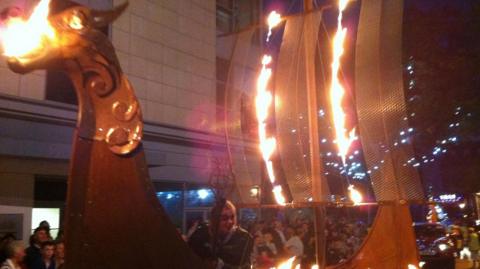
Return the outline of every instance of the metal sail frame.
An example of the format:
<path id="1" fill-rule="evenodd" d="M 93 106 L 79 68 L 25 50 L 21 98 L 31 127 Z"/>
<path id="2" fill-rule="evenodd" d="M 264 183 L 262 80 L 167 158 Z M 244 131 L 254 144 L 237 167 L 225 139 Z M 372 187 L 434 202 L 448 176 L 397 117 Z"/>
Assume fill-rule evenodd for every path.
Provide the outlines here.
<path id="1" fill-rule="evenodd" d="M 402 121 L 405 114 L 405 105 L 403 95 L 403 90 L 401 56 L 402 49 L 401 45 L 403 12 L 403 0 L 364 0 L 362 3 L 356 48 L 355 74 L 356 78 L 356 104 L 359 121 L 360 137 L 362 144 L 367 145 L 365 155 L 367 164 L 371 166 L 379 160 L 379 150 L 368 146 L 379 143 L 393 144 L 393 132 L 406 127 L 406 122 Z M 379 207 L 372 230 L 357 253 L 346 262 L 339 265 L 327 267 L 332 269 L 363 268 L 405 268 L 409 265 L 418 265 L 418 256 L 416 249 L 411 217 L 408 206 L 409 202 L 423 201 L 424 197 L 418 174 L 414 169 L 406 168 L 403 164 L 407 155 L 413 151 L 409 145 L 387 152 L 383 152 L 381 158 L 388 162 L 372 180 Z M 308 206 L 316 208 L 330 204 L 326 201 L 322 201 L 314 194 L 316 202 L 308 203 L 297 200 L 291 207 Z M 381 257 L 373 251 L 379 243 L 383 243 L 389 239 L 388 247 L 381 253 Z M 289 79 L 276 74 L 276 92 Z M 286 33 L 291 22 L 298 23 L 299 19 L 293 16 L 286 19 Z M 282 65 L 282 51 L 280 51 L 279 64 Z M 255 207 L 278 207 L 274 206 L 252 205 Z M 299 40 L 303 38 L 301 33 L 297 33 Z M 289 182 L 290 187 L 299 182 Z M 278 71 L 284 75 L 289 73 L 285 71 Z M 308 101 L 311 107 L 311 96 Z M 311 64 L 316 61 L 306 61 Z M 283 40 L 288 43 L 293 41 Z M 372 111 L 372 107 L 378 108 Z M 242 206 L 248 207 L 246 203 Z M 305 44 L 305 49 L 309 46 Z"/>

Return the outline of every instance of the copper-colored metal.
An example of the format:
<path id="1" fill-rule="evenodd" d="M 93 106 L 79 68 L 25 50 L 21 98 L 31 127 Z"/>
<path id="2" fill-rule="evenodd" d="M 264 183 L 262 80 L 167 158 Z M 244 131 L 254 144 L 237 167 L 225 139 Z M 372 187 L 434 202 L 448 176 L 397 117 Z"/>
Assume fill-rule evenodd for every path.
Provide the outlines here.
<path id="1" fill-rule="evenodd" d="M 403 83 L 402 46 L 403 0 L 392 1 L 376 0 L 362 1 L 356 46 L 355 71 L 356 104 L 358 117 L 359 136 L 362 143 L 366 164 L 370 169 L 378 165 L 378 170 L 373 170 L 370 176 L 377 201 L 392 200 L 415 200 L 424 199 L 423 189 L 418 172 L 413 166 L 407 165 L 410 158 L 414 155 L 412 145 L 408 143 L 399 143 L 407 137 L 401 137 L 399 133 L 408 129 L 408 123 L 405 119 L 407 116 Z"/>
<path id="2" fill-rule="evenodd" d="M 305 15 L 304 28 L 304 38 L 305 62 L 308 105 L 308 116 L 310 156 L 310 160 L 312 187 L 312 193 L 313 201 L 317 202 L 324 200 L 328 192 L 328 187 L 326 179 L 323 175 L 323 167 L 320 155 L 320 144 L 318 120 L 318 111 L 319 109 L 318 102 L 315 61 L 317 53 L 318 41 L 318 28 L 320 24 L 320 19 L 315 20 L 314 13 Z M 315 241 L 316 257 L 316 264 L 322 269 L 325 267 L 326 253 L 325 223 L 326 211 L 324 206 L 318 206 L 314 208 Z M 304 0 L 304 7 L 305 11 L 309 11 L 313 9 L 313 0 Z"/>
<path id="3" fill-rule="evenodd" d="M 402 164 L 407 161 L 406 157 L 408 153 L 412 151 L 411 147 L 393 148 L 395 138 L 401 129 L 406 128 L 406 122 L 402 119 L 405 115 L 405 106 L 403 94 L 402 79 L 401 50 L 403 0 L 386 1 L 382 0 L 362 1 L 356 48 L 356 92 L 357 110 L 359 117 L 360 138 L 364 147 L 365 160 L 370 168 L 384 161 L 384 166 L 380 168 L 379 172 L 372 174 L 372 182 L 377 201 L 396 202 L 392 205 L 380 205 L 373 225 L 369 234 L 357 253 L 346 262 L 336 266 L 329 267 L 329 269 L 342 269 L 363 268 L 380 269 L 387 268 L 396 269 L 407 268 L 413 266 L 417 269 L 419 262 L 415 237 L 412 225 L 412 220 L 408 205 L 404 200 L 421 200 L 423 196 L 418 175 L 414 169 L 407 168 Z M 385 150 L 381 145 L 390 148 Z"/>
<path id="4" fill-rule="evenodd" d="M 69 9 L 48 18 L 57 32 L 58 44 L 45 47 L 42 52 L 27 59 L 10 58 L 8 62 L 11 69 L 22 74 L 37 69 L 56 68 L 67 72 L 74 84 L 79 101 L 79 110 L 77 127 L 75 132 L 68 188 L 65 227 L 66 269 L 79 269 L 166 268 L 209 268 L 189 248 L 168 218 L 158 200 L 148 175 L 148 171 L 141 142 L 143 126 L 140 107 L 130 84 L 121 69 L 113 48 L 107 37 L 95 28 L 112 22 L 128 5 L 123 5 L 110 12 L 98 12 L 73 4 Z"/>
<path id="5" fill-rule="evenodd" d="M 102 26 L 110 19 L 116 18 L 128 6 L 125 4 L 118 7 L 113 12 L 97 12 L 81 6 L 70 8 L 48 19 L 55 29 L 58 37 L 58 44 L 44 48 L 43 55 L 20 61 L 13 57 L 8 62 L 12 70 L 23 73 L 47 67 L 52 68 L 59 68 L 66 70 L 75 86 L 79 100 L 78 135 L 83 138 L 104 141 L 108 144 L 111 151 L 117 154 L 128 154 L 137 148 L 141 140 L 143 125 L 141 112 L 139 105 L 129 81 L 123 74 L 115 54 L 114 49 L 107 37 L 95 28 Z"/>

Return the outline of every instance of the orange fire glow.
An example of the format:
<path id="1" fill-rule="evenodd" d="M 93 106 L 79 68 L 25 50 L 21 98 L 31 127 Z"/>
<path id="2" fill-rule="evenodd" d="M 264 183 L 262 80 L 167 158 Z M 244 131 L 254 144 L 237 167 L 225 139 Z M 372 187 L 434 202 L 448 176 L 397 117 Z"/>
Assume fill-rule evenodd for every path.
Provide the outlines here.
<path id="1" fill-rule="evenodd" d="M 281 16 L 276 11 L 272 11 L 269 15 L 267 21 L 269 28 L 269 29 L 266 41 L 268 42 L 272 33 L 272 29 L 278 25 L 281 21 Z"/>
<path id="2" fill-rule="evenodd" d="M 32 52 L 39 50 L 47 43 L 51 43 L 55 38 L 55 31 L 48 21 L 49 5 L 50 0 L 41 0 L 39 4 L 35 8 L 29 19 L 25 20 L 21 18 L 12 18 L 7 21 L 7 25 L 2 35 L 2 42 L 5 57 L 15 57 L 21 60 L 25 56 Z"/>
<path id="3" fill-rule="evenodd" d="M 269 112 L 273 104 L 273 97 L 271 91 L 267 88 L 272 75 L 272 70 L 269 66 L 272 61 L 272 57 L 269 55 L 264 55 L 262 59 L 262 67 L 257 82 L 257 93 L 255 101 L 256 107 L 256 113 L 258 124 L 259 147 L 261 152 L 263 161 L 264 161 L 269 179 L 273 186 L 273 191 L 276 202 L 281 205 L 286 205 L 286 200 L 282 193 L 282 187 L 276 183 L 276 181 L 273 164 L 271 158 L 275 151 L 277 146 L 276 137 L 268 136 L 267 131 L 267 123 L 269 115 Z M 281 19 L 277 12 L 272 12 L 268 19 L 269 27 L 270 31 L 274 26 L 278 24 Z"/>
<path id="4" fill-rule="evenodd" d="M 363 201 L 363 197 L 361 193 L 357 190 L 355 188 L 353 185 L 350 185 L 348 188 L 349 192 L 349 196 L 351 200 L 354 204 L 358 204 L 362 202 Z"/>
<path id="5" fill-rule="evenodd" d="M 347 155 L 352 142 L 356 139 L 355 134 L 355 129 L 352 129 L 349 133 L 346 129 L 346 115 L 343 109 L 342 104 L 343 98 L 345 94 L 345 90 L 339 79 L 340 59 L 344 52 L 343 44 L 348 30 L 342 26 L 343 12 L 350 0 L 339 0 L 339 11 L 337 31 L 333 43 L 332 81 L 330 92 L 330 99 L 337 145 L 340 157 L 345 165 Z"/>
<path id="6" fill-rule="evenodd" d="M 279 264 L 280 265 L 276 268 L 279 269 L 292 269 L 293 263 L 295 259 L 295 257 L 293 257 L 289 259 L 283 263 Z M 295 269 L 299 268 L 299 265 L 297 265 L 297 267 Z"/>
<path id="7" fill-rule="evenodd" d="M 300 265 L 299 264 L 294 267 L 293 268 L 293 264 L 294 262 L 296 257 L 291 257 L 286 261 L 278 265 L 279 266 L 275 269 L 299 269 L 300 267 Z M 312 265 L 311 269 L 317 269 L 320 267 L 317 265 Z M 272 268 L 270 269 L 274 269 L 276 268 Z"/>

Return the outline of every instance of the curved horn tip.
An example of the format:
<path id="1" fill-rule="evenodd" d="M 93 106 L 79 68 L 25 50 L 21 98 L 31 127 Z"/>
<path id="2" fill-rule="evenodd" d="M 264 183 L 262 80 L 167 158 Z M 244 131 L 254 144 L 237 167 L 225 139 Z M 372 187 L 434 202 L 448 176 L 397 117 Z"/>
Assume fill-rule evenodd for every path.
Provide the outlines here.
<path id="1" fill-rule="evenodd" d="M 111 10 L 107 11 L 103 11 L 93 10 L 91 12 L 94 22 L 94 27 L 102 27 L 107 25 L 111 23 L 117 19 L 127 8 L 129 6 L 129 2 L 127 1 L 115 7 Z"/>
<path id="2" fill-rule="evenodd" d="M 121 4 L 116 7 L 115 6 L 115 10 L 117 10 L 121 13 L 120 14 L 124 12 L 125 10 L 129 5 L 129 1 L 125 1 L 125 2 Z"/>

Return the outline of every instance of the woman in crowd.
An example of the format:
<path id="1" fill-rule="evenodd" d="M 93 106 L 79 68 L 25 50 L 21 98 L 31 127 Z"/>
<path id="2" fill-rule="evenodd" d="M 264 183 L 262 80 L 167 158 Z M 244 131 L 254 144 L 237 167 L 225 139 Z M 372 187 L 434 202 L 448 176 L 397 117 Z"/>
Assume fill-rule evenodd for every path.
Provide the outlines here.
<path id="1" fill-rule="evenodd" d="M 1 269 L 22 269 L 24 268 L 22 263 L 25 256 L 25 253 L 23 244 L 19 241 L 14 241 L 12 242 L 11 242 L 7 245 L 5 254 L 7 259 L 3 262 L 0 268 Z"/>

